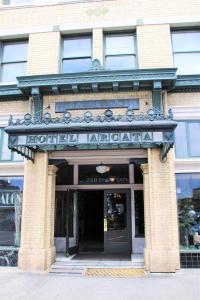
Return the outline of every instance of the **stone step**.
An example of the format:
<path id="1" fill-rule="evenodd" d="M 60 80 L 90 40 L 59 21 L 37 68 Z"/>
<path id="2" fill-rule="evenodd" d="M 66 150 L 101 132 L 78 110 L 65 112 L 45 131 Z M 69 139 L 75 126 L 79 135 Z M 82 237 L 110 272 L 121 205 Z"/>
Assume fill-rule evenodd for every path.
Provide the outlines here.
<path id="1" fill-rule="evenodd" d="M 86 268 L 144 268 L 144 263 L 119 264 L 115 264 L 97 263 L 93 264 L 89 263 L 85 264 L 73 264 L 63 263 L 59 263 L 55 262 L 51 267 L 51 269 L 56 270 L 68 269 L 73 270 L 82 270 Z"/>

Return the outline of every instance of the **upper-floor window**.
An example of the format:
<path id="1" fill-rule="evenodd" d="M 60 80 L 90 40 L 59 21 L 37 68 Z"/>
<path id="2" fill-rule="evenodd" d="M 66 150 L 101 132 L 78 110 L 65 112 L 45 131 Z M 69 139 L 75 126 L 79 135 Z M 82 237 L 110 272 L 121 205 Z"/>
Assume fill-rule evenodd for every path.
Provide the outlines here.
<path id="1" fill-rule="evenodd" d="M 31 4 L 36 1 L 32 0 L 4 0 L 3 4 L 6 5 L 11 5 L 20 4 L 18 5 L 23 4 L 23 5 L 26 4 Z"/>
<path id="2" fill-rule="evenodd" d="M 15 42 L 3 42 L 2 45 L 2 49 L 1 70 L 1 82 L 16 82 L 16 77 L 19 76 L 25 75 L 26 71 L 27 55 L 27 45 L 28 45 L 27 41 L 17 41 Z"/>
<path id="3" fill-rule="evenodd" d="M 176 156 L 177 158 L 196 157 L 200 157 L 200 142 L 199 144 L 200 138 L 200 121 L 180 121 L 175 131 L 175 144 Z"/>
<path id="4" fill-rule="evenodd" d="M 89 70 L 91 66 L 92 54 L 92 41 L 90 36 L 84 36 L 80 37 L 72 37 L 64 38 L 63 41 L 63 49 L 62 68 L 62 72 L 65 73 L 83 72 Z"/>
<path id="5" fill-rule="evenodd" d="M 174 61 L 175 67 L 179 68 L 178 69 L 178 74 L 200 74 L 200 31 L 183 32 L 181 31 L 179 32 L 173 32 L 172 35 L 173 50 L 174 56 Z"/>
<path id="6" fill-rule="evenodd" d="M 132 34 L 109 34 L 105 36 L 105 61 L 106 67 L 107 69 L 116 70 L 128 69 L 132 69 L 136 68 L 136 63 L 135 36 Z"/>
<path id="7" fill-rule="evenodd" d="M 4 128 L 0 128 L 0 160 L 1 162 L 10 161 L 23 161 L 23 157 L 19 154 L 15 152 L 12 152 L 8 147 L 8 136 L 3 129 Z"/>

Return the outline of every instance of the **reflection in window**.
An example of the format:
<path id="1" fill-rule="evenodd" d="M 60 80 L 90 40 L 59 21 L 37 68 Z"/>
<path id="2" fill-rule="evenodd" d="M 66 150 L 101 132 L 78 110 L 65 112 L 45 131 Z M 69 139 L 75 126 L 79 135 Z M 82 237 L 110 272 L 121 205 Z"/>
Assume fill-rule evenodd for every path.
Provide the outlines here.
<path id="1" fill-rule="evenodd" d="M 185 32 L 179 31 L 181 32 L 173 32 L 172 34 L 172 38 L 174 57 L 174 63 L 177 68 L 178 66 L 178 73 L 181 74 L 199 74 L 200 64 L 200 32 L 196 31 L 190 32 Z"/>
<path id="2" fill-rule="evenodd" d="M 106 195 L 107 209 L 107 226 L 108 230 L 121 230 L 125 229 L 127 225 L 126 222 L 126 212 L 127 214 L 126 207 L 126 193 L 116 193 L 112 192 L 114 193 L 109 193 Z"/>
<path id="3" fill-rule="evenodd" d="M 20 241 L 21 216 L 22 208 L 22 199 L 23 179 L 19 177 L 0 177 L 0 246 L 12 246 L 19 247 Z"/>
<path id="4" fill-rule="evenodd" d="M 134 69 L 136 66 L 135 45 L 135 38 L 133 34 L 122 34 L 120 35 L 106 35 L 105 42 L 105 54 L 106 68 L 108 69 L 115 70 L 130 69 Z"/>
<path id="5" fill-rule="evenodd" d="M 177 174 L 176 177 L 178 208 L 179 225 L 180 239 L 180 246 L 182 250 L 200 250 L 200 173 L 196 174 Z"/>
<path id="6" fill-rule="evenodd" d="M 8 134 L 2 129 L 4 128 L 0 128 L 0 142 L 1 140 L 0 147 L 0 161 L 23 161 L 23 157 L 19 154 L 15 152 L 11 152 L 11 151 L 8 147 Z"/>
<path id="7" fill-rule="evenodd" d="M 91 38 L 86 36 L 84 37 L 76 37 L 64 38 L 63 43 L 63 51 L 62 68 L 62 72 L 65 73 L 71 73 L 88 71 L 90 69 L 91 65 L 92 47 L 91 42 Z"/>
<path id="8" fill-rule="evenodd" d="M 138 237 L 144 237 L 144 204 L 143 195 L 143 191 L 135 191 L 135 236 Z"/>
<path id="9" fill-rule="evenodd" d="M 185 122 L 181 121 L 182 122 L 178 122 L 178 125 L 175 131 L 175 142 L 176 156 L 177 158 L 192 157 L 196 157 L 200 156 L 200 145 L 198 141 L 200 140 L 200 121 L 189 121 Z"/>
<path id="10" fill-rule="evenodd" d="M 19 76 L 25 75 L 26 71 L 27 51 L 27 45 L 28 45 L 26 41 L 20 41 L 18 42 L 3 42 L 2 47 L 2 51 L 1 72 L 1 82 L 16 82 L 16 77 Z"/>

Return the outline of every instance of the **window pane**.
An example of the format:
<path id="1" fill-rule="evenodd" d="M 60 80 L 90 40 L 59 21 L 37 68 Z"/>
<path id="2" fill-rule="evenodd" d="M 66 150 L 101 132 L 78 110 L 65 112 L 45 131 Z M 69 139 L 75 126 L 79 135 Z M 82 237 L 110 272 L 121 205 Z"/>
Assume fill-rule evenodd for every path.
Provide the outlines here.
<path id="1" fill-rule="evenodd" d="M 6 64 L 2 65 L 2 82 L 15 82 L 17 81 L 16 77 L 25 75 L 26 71 L 26 63 L 16 63 L 12 64 Z"/>
<path id="2" fill-rule="evenodd" d="M 27 59 L 27 42 L 17 42 L 15 43 L 4 43 L 3 46 L 3 54 L 2 61 L 5 62 L 11 62 L 22 61 L 26 61 Z"/>
<path id="3" fill-rule="evenodd" d="M 64 60 L 63 63 L 63 73 L 68 73 L 81 72 L 88 71 L 90 69 L 91 65 L 91 59 L 89 58 L 85 59 L 81 58 L 83 59 L 74 59 Z"/>
<path id="4" fill-rule="evenodd" d="M 144 237 L 144 204 L 143 195 L 143 191 L 135 191 L 135 236 L 138 237 Z"/>
<path id="5" fill-rule="evenodd" d="M 108 165 L 110 168 L 108 172 L 102 174 L 97 172 L 96 167 L 96 165 L 83 165 L 79 166 L 79 184 L 128 184 L 129 182 L 129 169 L 128 165 Z"/>
<path id="6" fill-rule="evenodd" d="M 186 127 L 186 123 L 184 122 L 178 122 L 178 126 L 176 127 L 175 134 L 175 141 L 176 157 L 179 158 L 187 157 L 188 156 L 187 147 L 187 142 Z"/>
<path id="7" fill-rule="evenodd" d="M 106 69 L 117 70 L 134 69 L 136 67 L 135 56 L 130 55 L 128 56 L 111 56 L 106 57 Z"/>
<path id="8" fill-rule="evenodd" d="M 87 37 L 83 38 L 80 38 L 64 39 L 64 51 L 63 56 L 64 58 L 77 57 L 87 56 L 91 56 L 91 38 Z"/>
<path id="9" fill-rule="evenodd" d="M 194 250 L 200 250 L 200 173 L 196 174 L 177 174 L 176 177 L 177 190 L 178 208 L 179 225 L 180 239 L 180 245 L 181 249 L 193 251 Z"/>
<path id="10" fill-rule="evenodd" d="M 200 32 L 184 32 L 182 33 L 174 33 L 172 34 L 173 50 L 174 52 L 179 51 L 199 51 L 200 49 Z"/>
<path id="11" fill-rule="evenodd" d="M 22 199 L 23 179 L 19 177 L 0 177 L 0 246 L 14 246 L 19 247 L 20 241 L 21 214 L 22 209 Z"/>
<path id="12" fill-rule="evenodd" d="M 106 55 L 110 55 L 125 54 L 132 54 L 135 52 L 134 48 L 134 36 L 132 35 L 128 36 L 107 36 L 106 39 Z"/>
<path id="13" fill-rule="evenodd" d="M 34 2 L 34 0 L 10 0 L 10 4 L 29 4 L 30 2 L 30 4 Z"/>
<path id="14" fill-rule="evenodd" d="M 23 161 L 23 156 L 22 155 L 17 153 L 18 152 L 14 152 L 13 155 L 13 161 Z"/>
<path id="15" fill-rule="evenodd" d="M 3 141 L 1 147 L 2 147 L 1 150 L 2 151 L 1 154 L 1 160 L 11 160 L 11 152 L 8 147 L 8 136 L 2 129 L 2 135 L 3 139 L 2 139 Z"/>
<path id="16" fill-rule="evenodd" d="M 191 156 L 200 156 L 200 142 L 199 144 L 200 138 L 200 123 L 198 122 L 192 122 L 188 124 L 189 133 L 189 137 L 190 147 Z"/>
<path id="17" fill-rule="evenodd" d="M 174 63 L 177 68 L 178 68 L 177 73 L 180 74 L 199 74 L 200 72 L 200 53 L 180 53 L 174 55 Z"/>

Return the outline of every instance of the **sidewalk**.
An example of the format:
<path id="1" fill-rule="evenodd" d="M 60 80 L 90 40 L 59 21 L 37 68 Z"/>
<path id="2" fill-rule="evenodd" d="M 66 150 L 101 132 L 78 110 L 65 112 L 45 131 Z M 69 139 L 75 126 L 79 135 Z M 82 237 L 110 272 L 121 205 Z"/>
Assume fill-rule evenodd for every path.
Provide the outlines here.
<path id="1" fill-rule="evenodd" d="M 200 300 L 200 269 L 181 270 L 175 274 L 154 274 L 150 275 L 146 278 L 127 279 L 123 278 L 97 278 L 75 277 L 66 277 L 57 275 L 39 274 L 32 274 L 22 273 L 17 270 L 18 268 L 0 267 L 0 300 L 53 300 L 57 299 L 62 300 L 108 300 L 146 300 L 150 299 L 155 300 Z"/>

